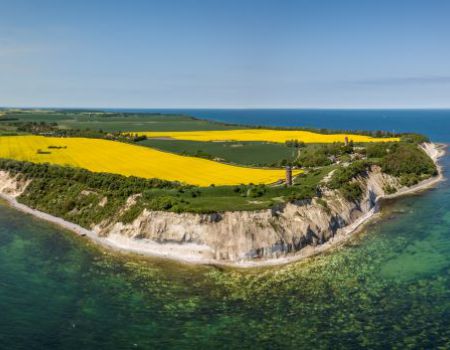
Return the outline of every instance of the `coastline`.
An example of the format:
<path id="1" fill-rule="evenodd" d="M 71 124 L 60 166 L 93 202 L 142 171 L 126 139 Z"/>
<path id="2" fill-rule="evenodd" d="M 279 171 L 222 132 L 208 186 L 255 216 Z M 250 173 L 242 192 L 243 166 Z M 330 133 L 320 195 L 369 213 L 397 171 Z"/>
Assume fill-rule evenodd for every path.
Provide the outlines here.
<path id="1" fill-rule="evenodd" d="M 290 256 L 274 259 L 268 259 L 263 261 L 245 262 L 236 265 L 242 267 L 257 267 L 283 265 L 302 260 L 336 248 L 347 242 L 355 234 L 359 232 L 374 219 L 379 211 L 380 201 L 387 199 L 393 199 L 416 194 L 428 190 L 444 180 L 442 168 L 438 161 L 441 157 L 445 155 L 445 144 L 430 143 L 430 148 L 423 148 L 436 165 L 438 172 L 436 176 L 425 180 L 413 186 L 402 189 L 393 194 L 378 196 L 375 200 L 375 206 L 369 211 L 354 222 L 346 227 L 341 234 L 335 236 L 323 244 L 315 247 L 309 246 Z"/>
<path id="2" fill-rule="evenodd" d="M 333 237 L 323 244 L 314 247 L 310 246 L 304 248 L 298 252 L 286 257 L 256 260 L 230 262 L 211 259 L 203 259 L 196 256 L 177 251 L 179 246 L 175 243 L 164 244 L 164 248 L 158 243 L 146 241 L 145 250 L 140 243 L 131 246 L 129 243 L 121 244 L 116 240 L 111 240 L 106 237 L 100 237 L 95 232 L 63 219 L 29 207 L 18 202 L 14 196 L 6 194 L 0 192 L 0 197 L 4 200 L 13 208 L 34 216 L 39 219 L 44 220 L 57 225 L 62 228 L 73 232 L 80 236 L 89 238 L 96 243 L 109 249 L 120 252 L 137 254 L 142 256 L 162 258 L 184 263 L 248 268 L 257 267 L 266 267 L 286 264 L 305 259 L 338 247 L 359 231 L 375 217 L 378 212 L 380 201 L 384 199 L 392 199 L 421 192 L 434 186 L 444 179 L 441 165 L 437 162 L 445 153 L 444 149 L 445 145 L 430 143 L 423 147 L 424 150 L 436 164 L 438 171 L 438 175 L 410 187 L 401 189 L 394 194 L 378 196 L 375 200 L 375 206 L 351 224 L 345 227 L 341 233 Z M 193 250 L 198 250 L 205 249 L 205 247 L 194 243 L 186 243 L 185 246 L 191 245 Z"/>

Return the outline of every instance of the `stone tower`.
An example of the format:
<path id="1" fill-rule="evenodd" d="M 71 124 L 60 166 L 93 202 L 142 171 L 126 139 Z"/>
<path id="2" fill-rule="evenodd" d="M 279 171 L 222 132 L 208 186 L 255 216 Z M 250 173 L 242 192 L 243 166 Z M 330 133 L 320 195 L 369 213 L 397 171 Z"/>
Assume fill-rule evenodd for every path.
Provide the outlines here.
<path id="1" fill-rule="evenodd" d="M 292 167 L 290 166 L 286 166 L 286 185 L 288 186 L 292 186 Z"/>

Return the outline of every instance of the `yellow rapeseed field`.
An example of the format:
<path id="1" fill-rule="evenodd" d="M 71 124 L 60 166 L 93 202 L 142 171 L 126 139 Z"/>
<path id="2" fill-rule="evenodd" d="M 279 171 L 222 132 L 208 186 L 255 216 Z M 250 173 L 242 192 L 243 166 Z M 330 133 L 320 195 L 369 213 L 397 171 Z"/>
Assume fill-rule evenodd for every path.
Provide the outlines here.
<path id="1" fill-rule="evenodd" d="M 37 136 L 2 136 L 0 140 L 0 157 L 39 163 L 46 163 L 79 167 L 96 172 L 105 172 L 147 178 L 157 178 L 202 186 L 207 186 L 213 183 L 217 185 L 231 185 L 243 183 L 272 183 L 284 178 L 285 174 L 283 170 L 262 169 L 233 166 L 199 158 L 182 156 L 164 152 L 145 147 L 105 140 L 81 138 L 60 138 Z M 58 149 L 48 147 L 50 146 L 63 147 Z"/>
<path id="2" fill-rule="evenodd" d="M 253 129 L 241 129 L 239 130 L 204 131 L 168 132 L 143 132 L 139 134 L 155 138 L 164 138 L 168 137 L 181 140 L 200 141 L 261 141 L 283 143 L 289 140 L 298 140 L 307 143 L 323 143 L 344 142 L 346 136 L 355 142 L 388 142 L 399 141 L 399 138 L 376 138 L 362 135 L 348 134 L 322 134 L 305 131 L 287 130 Z"/>

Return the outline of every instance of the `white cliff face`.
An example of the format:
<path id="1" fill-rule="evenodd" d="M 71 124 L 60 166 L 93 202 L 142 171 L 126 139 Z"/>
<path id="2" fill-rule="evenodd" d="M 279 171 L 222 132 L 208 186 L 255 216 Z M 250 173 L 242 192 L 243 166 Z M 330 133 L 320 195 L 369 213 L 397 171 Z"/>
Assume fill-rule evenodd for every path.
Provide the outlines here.
<path id="1" fill-rule="evenodd" d="M 98 225 L 93 229 L 97 234 L 125 249 L 139 245 L 144 252 L 156 249 L 160 252 L 167 250 L 167 255 L 174 253 L 181 254 L 188 260 L 204 260 L 222 262 L 236 262 L 257 259 L 269 259 L 289 256 L 307 247 L 322 245 L 335 236 L 343 234 L 348 227 L 374 209 L 377 197 L 384 195 L 383 188 L 387 185 L 398 187 L 396 179 L 381 173 L 379 168 L 374 167 L 367 177 L 363 177 L 356 179 L 364 189 L 364 197 L 357 203 L 345 200 L 336 191 L 325 193 L 323 198 L 327 204 L 317 200 L 290 203 L 271 210 L 226 212 L 214 214 L 204 214 L 178 213 L 145 210 L 134 222 L 126 225 L 120 222 L 109 222 Z"/>
<path id="2" fill-rule="evenodd" d="M 0 193 L 11 196 L 15 198 L 21 195 L 25 190 L 28 185 L 32 181 L 20 179 L 20 175 L 13 176 L 9 174 L 9 172 L 4 171 L 0 169 Z"/>

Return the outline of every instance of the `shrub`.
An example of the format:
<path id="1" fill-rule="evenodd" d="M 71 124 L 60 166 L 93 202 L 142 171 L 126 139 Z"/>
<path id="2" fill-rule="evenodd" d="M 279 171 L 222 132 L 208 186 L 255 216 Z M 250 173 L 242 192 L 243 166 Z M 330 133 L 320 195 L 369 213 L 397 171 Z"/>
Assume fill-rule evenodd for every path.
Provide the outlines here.
<path id="1" fill-rule="evenodd" d="M 311 199 L 316 196 L 318 195 L 318 191 L 317 186 L 302 186 L 295 192 L 286 197 L 289 202 L 290 202 L 301 200 Z"/>
<path id="2" fill-rule="evenodd" d="M 394 187 L 390 185 L 387 185 L 383 187 L 383 191 L 387 194 L 392 194 L 397 192 L 397 189 Z"/>
<path id="3" fill-rule="evenodd" d="M 400 177 L 400 183 L 401 185 L 409 187 L 417 184 L 420 180 L 418 176 L 414 174 L 405 174 Z"/>
<path id="4" fill-rule="evenodd" d="M 137 204 L 136 204 L 132 206 L 129 209 L 123 213 L 119 220 L 120 221 L 124 224 L 128 224 L 133 222 L 141 213 L 143 210 L 143 208 Z"/>
<path id="5" fill-rule="evenodd" d="M 370 162 L 363 160 L 359 160 L 351 164 L 347 167 L 342 167 L 336 170 L 328 183 L 328 187 L 331 189 L 340 189 L 358 175 L 362 175 L 366 173 L 369 168 L 371 164 Z"/>
<path id="6" fill-rule="evenodd" d="M 329 158 L 324 148 L 306 148 L 301 151 L 299 156 L 297 160 L 297 165 L 304 167 L 313 167 L 330 165 L 333 162 Z"/>
<path id="7" fill-rule="evenodd" d="M 266 187 L 263 185 L 260 185 L 256 186 L 251 186 L 251 187 L 247 189 L 246 196 L 249 197 L 261 197 L 266 191 Z"/>
<path id="8" fill-rule="evenodd" d="M 368 158 L 382 158 L 386 156 L 391 150 L 394 146 L 394 144 L 388 143 L 370 143 L 366 145 L 365 149 L 365 153 Z"/>
<path id="9" fill-rule="evenodd" d="M 421 143 L 425 142 L 429 142 L 429 138 L 425 136 L 420 134 L 410 133 L 411 134 L 407 134 L 401 135 L 401 141 L 405 142 L 418 144 Z"/>
<path id="10" fill-rule="evenodd" d="M 151 200 L 150 205 L 151 209 L 158 210 L 168 210 L 178 203 L 177 199 L 174 198 L 169 196 L 161 196 L 155 198 Z"/>
<path id="11" fill-rule="evenodd" d="M 317 204 L 318 204 L 323 207 L 324 211 L 328 213 L 332 212 L 331 211 L 331 210 L 328 205 L 328 204 L 325 200 L 321 198 L 317 198 Z"/>
<path id="12" fill-rule="evenodd" d="M 357 182 L 351 182 L 353 183 L 348 183 L 344 184 L 340 190 L 342 194 L 347 200 L 352 201 L 356 201 L 360 199 L 362 195 L 363 192 L 360 186 Z"/>
<path id="13" fill-rule="evenodd" d="M 437 175 L 437 170 L 433 161 L 426 155 L 424 151 L 420 149 L 414 144 L 400 143 L 394 148 L 393 152 L 387 154 L 381 162 L 381 166 L 384 172 L 396 176 L 400 176 L 404 174 L 412 174 L 419 175 L 423 174 L 430 175 Z"/>

